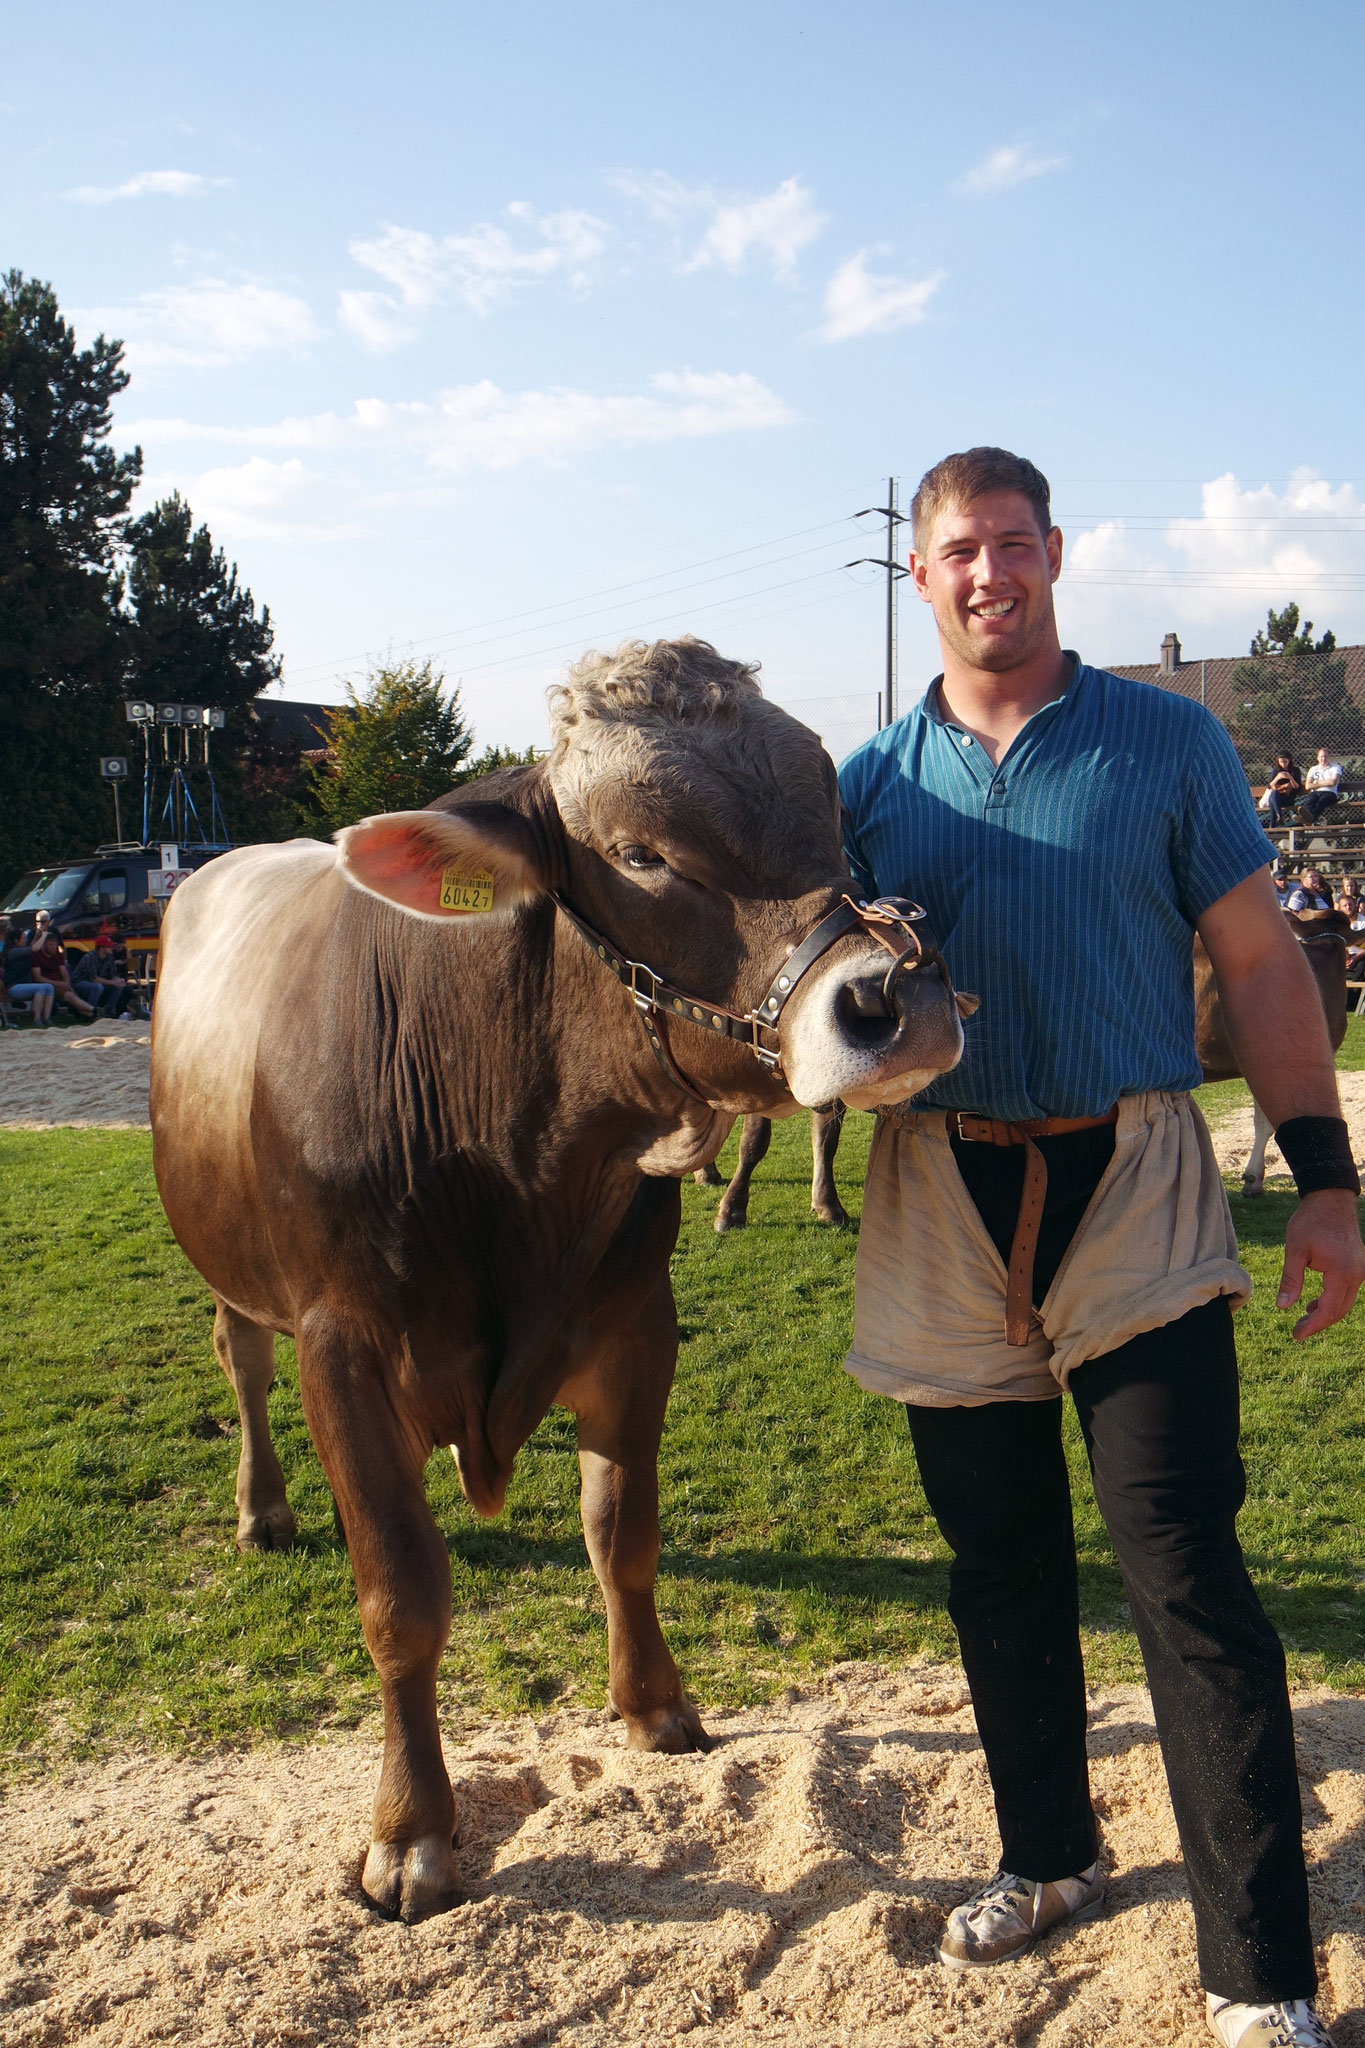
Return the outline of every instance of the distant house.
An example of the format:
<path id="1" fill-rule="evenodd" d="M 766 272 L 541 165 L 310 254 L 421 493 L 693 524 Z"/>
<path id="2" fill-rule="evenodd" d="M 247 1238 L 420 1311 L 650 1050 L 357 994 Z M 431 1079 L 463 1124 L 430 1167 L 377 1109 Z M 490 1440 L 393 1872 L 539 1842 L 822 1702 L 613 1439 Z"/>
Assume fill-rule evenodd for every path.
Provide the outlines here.
<path id="1" fill-rule="evenodd" d="M 1190 661 L 1182 659 L 1181 644 L 1173 630 L 1164 636 L 1158 660 L 1152 664 L 1115 664 L 1110 671 L 1121 676 L 1157 685 L 1202 702 L 1226 725 L 1240 707 L 1234 684 L 1234 670 L 1249 658 L 1247 654 Z M 1346 685 L 1355 701 L 1365 710 L 1365 645 L 1338 646 L 1330 659 L 1344 661 Z"/>
<path id="2" fill-rule="evenodd" d="M 340 706 L 261 697 L 255 699 L 251 707 L 252 719 L 265 738 L 278 745 L 298 744 L 303 759 L 319 763 L 331 757 L 332 748 L 330 714 Z"/>

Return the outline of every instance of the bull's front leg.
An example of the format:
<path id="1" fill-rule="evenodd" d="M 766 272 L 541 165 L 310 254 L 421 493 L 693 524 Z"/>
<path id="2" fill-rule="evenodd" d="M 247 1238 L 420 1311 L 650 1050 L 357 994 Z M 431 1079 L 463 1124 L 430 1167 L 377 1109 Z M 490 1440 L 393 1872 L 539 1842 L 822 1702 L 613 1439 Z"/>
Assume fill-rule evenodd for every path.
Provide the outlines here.
<path id="1" fill-rule="evenodd" d="M 1253 1100 L 1254 1119 L 1253 1145 L 1242 1174 L 1244 1196 L 1251 1198 L 1264 1195 L 1266 1151 L 1268 1143 L 1273 1133 L 1273 1126 L 1260 1105 Z"/>
<path id="2" fill-rule="evenodd" d="M 683 1686 L 659 1624 L 654 1598 L 659 1545 L 657 1458 L 677 1350 L 677 1322 L 667 1268 L 663 1262 L 645 1292 L 607 1290 L 574 1347 L 572 1374 L 557 1399 L 576 1414 L 581 1483 L 581 1510 L 588 1553 L 605 1600 L 608 1629 L 610 1702 L 626 1725 L 630 1747 L 674 1754 L 713 1746 Z"/>
<path id="3" fill-rule="evenodd" d="M 394 1380 L 378 1357 L 322 1310 L 304 1317 L 298 1335 L 300 1384 L 309 1430 L 337 1502 L 350 1555 L 366 1642 L 381 1681 L 385 1727 L 383 1766 L 374 1806 L 372 1839 L 362 1875 L 362 1889 L 380 1910 L 411 1922 L 459 1904 L 464 1899 L 453 1849 L 455 1803 L 442 1752 L 437 1716 L 436 1672 L 451 1624 L 451 1580 L 448 1551 L 426 1500 L 422 1475 L 433 1444 L 395 1402 Z"/>
<path id="4" fill-rule="evenodd" d="M 713 1228 L 720 1234 L 747 1226 L 747 1210 L 752 1174 L 767 1152 L 771 1143 L 772 1125 L 769 1119 L 756 1114 L 748 1114 L 743 1119 L 737 1167 L 718 1208 Z"/>
<path id="5" fill-rule="evenodd" d="M 812 1139 L 813 1167 L 811 1208 L 818 1219 L 836 1226 L 847 1226 L 851 1221 L 841 1202 L 834 1179 L 833 1168 L 840 1140 L 846 1105 L 837 1100 L 829 1109 L 812 1111 Z"/>

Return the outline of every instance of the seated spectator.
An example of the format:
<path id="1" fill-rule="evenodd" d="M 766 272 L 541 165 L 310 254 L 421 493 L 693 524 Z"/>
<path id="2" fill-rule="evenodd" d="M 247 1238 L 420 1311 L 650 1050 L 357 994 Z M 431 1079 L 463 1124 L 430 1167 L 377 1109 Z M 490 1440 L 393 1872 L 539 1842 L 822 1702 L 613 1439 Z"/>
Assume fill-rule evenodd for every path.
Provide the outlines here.
<path id="1" fill-rule="evenodd" d="M 6 1000 L 26 1001 L 31 1004 L 34 1021 L 37 1028 L 46 1029 L 50 1023 L 55 991 L 48 982 L 35 979 L 31 966 L 32 952 L 23 933 L 12 928 L 5 931 L 0 957 Z"/>
<path id="2" fill-rule="evenodd" d="M 1352 875 L 1345 875 L 1342 879 L 1336 898 L 1336 908 L 1353 920 L 1365 903 L 1361 896 L 1356 878 Z"/>
<path id="3" fill-rule="evenodd" d="M 1267 814 L 1270 823 L 1274 826 L 1281 826 L 1292 812 L 1295 800 L 1303 793 L 1303 781 L 1289 753 L 1282 752 L 1276 756 L 1275 766 L 1259 805 Z"/>
<path id="4" fill-rule="evenodd" d="M 1311 867 L 1302 869 L 1298 884 L 1290 893 L 1283 906 L 1291 915 L 1305 911 L 1328 910 L 1332 908 L 1331 898 L 1325 888 L 1319 871 Z"/>
<path id="5" fill-rule="evenodd" d="M 127 979 L 119 972 L 110 935 L 106 933 L 98 937 L 94 947 L 81 956 L 72 973 L 72 985 L 76 992 L 110 1017 L 126 1014 L 127 992 Z"/>
<path id="6" fill-rule="evenodd" d="M 1275 868 L 1272 872 L 1272 881 L 1280 907 L 1284 909 L 1287 897 L 1290 891 L 1291 884 L 1288 876 Z"/>
<path id="7" fill-rule="evenodd" d="M 1296 809 L 1296 819 L 1306 824 L 1315 824 L 1337 803 L 1345 774 L 1341 764 L 1330 760 L 1326 747 L 1319 747 L 1315 764 L 1308 769 L 1304 784 L 1305 792 Z"/>
<path id="8" fill-rule="evenodd" d="M 31 969 L 33 979 L 48 982 L 52 986 L 54 1004 L 59 1004 L 88 1020 L 96 1014 L 96 1005 L 76 992 L 71 983 L 63 949 L 56 934 L 49 930 L 41 941 L 32 948 Z"/>

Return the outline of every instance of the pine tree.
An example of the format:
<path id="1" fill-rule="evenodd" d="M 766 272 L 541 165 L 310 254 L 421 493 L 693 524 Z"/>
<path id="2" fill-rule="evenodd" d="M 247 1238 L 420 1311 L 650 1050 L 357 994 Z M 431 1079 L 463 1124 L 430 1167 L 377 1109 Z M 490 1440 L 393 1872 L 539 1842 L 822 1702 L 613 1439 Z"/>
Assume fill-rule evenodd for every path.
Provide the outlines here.
<path id="1" fill-rule="evenodd" d="M 1314 643 L 1312 622 L 1302 621 L 1298 605 L 1290 602 L 1281 612 L 1269 611 L 1266 626 L 1251 639 L 1250 658 L 1238 664 L 1233 673 L 1233 689 L 1237 707 L 1229 724 L 1245 766 L 1262 780 L 1278 752 L 1289 751 L 1301 768 L 1311 763 L 1319 745 L 1336 754 L 1355 754 L 1365 749 L 1365 716 L 1349 691 L 1344 660 L 1335 656 L 1336 640 L 1330 630 Z"/>
<path id="2" fill-rule="evenodd" d="M 141 697 L 241 709 L 279 676 L 281 663 L 272 653 L 273 633 L 268 606 L 257 615 L 251 591 L 239 587 L 236 565 L 229 565 L 222 550 L 215 551 L 207 525 L 194 529 L 189 505 L 176 492 L 127 527 L 126 541 L 131 554 L 128 576 L 131 617 L 129 685 L 131 693 Z"/>
<path id="3" fill-rule="evenodd" d="M 84 351 L 60 315 L 51 286 L 11 269 L 0 283 L 0 752 L 7 764 L 7 789 L 0 811 L 0 887 L 34 859 L 87 849 L 105 824 L 95 758 L 121 739 L 124 632 L 117 551 L 130 498 L 141 471 L 141 450 L 118 455 L 108 445 L 113 401 L 127 384 L 120 343 L 100 336 Z"/>
<path id="4" fill-rule="evenodd" d="M 457 784 L 473 741 L 460 710 L 458 688 L 443 696 L 444 676 L 427 660 L 420 664 L 410 657 L 371 668 L 363 693 L 348 685 L 349 704 L 331 713 L 332 761 L 313 771 L 313 801 L 328 831 L 373 814 L 422 807 Z"/>

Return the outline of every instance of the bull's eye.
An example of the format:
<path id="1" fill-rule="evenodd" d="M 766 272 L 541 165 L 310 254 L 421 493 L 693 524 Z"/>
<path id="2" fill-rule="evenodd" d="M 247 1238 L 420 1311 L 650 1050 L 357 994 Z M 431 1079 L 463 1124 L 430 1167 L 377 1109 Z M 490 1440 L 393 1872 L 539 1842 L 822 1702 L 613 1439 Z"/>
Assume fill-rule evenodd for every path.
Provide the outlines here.
<path id="1" fill-rule="evenodd" d="M 663 868 L 666 864 L 662 856 L 652 849 L 642 844 L 630 844 L 619 849 L 619 857 L 629 866 L 638 870 Z"/>

